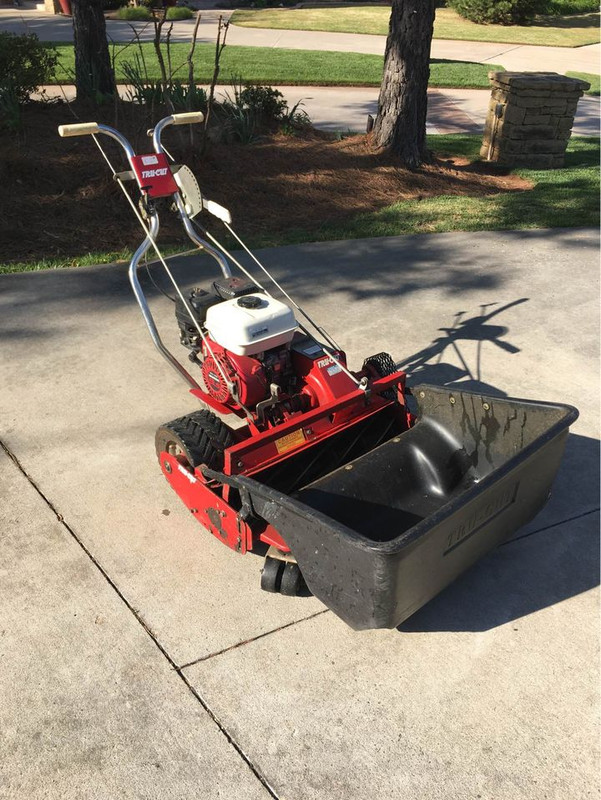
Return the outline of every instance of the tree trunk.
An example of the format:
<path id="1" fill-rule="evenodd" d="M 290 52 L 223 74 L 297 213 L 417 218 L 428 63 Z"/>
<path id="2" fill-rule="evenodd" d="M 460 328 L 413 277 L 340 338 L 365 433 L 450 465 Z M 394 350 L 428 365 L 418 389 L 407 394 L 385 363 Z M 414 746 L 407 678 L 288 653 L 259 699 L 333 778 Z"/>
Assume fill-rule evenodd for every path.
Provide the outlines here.
<path id="1" fill-rule="evenodd" d="M 373 130 L 373 140 L 376 146 L 390 148 L 405 165 L 414 168 L 427 159 L 426 138 L 427 87 L 429 76 L 429 62 L 435 10 L 435 0 L 393 0 L 385 54 L 384 69 L 379 98 L 378 111 Z"/>
<path id="2" fill-rule="evenodd" d="M 116 90 L 114 77 L 110 62 L 102 0 L 72 0 L 75 58 L 75 75 L 77 99 L 91 99 L 96 102 L 103 97 L 114 95 Z"/>

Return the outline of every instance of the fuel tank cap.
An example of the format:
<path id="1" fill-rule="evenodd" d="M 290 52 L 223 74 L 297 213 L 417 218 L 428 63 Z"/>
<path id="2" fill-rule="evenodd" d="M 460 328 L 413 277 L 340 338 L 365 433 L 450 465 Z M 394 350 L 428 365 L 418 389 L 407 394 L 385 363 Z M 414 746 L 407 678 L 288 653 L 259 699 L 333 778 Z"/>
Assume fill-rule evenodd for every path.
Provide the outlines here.
<path id="1" fill-rule="evenodd" d="M 262 299 L 256 296 L 250 295 L 239 297 L 236 304 L 244 308 L 257 308 L 261 307 L 263 303 Z"/>

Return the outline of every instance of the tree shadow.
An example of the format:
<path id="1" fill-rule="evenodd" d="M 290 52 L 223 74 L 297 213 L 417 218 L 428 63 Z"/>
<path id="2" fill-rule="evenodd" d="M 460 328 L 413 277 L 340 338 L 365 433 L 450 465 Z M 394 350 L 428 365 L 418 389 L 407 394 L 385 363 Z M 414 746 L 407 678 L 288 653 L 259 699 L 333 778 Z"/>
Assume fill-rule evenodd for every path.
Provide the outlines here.
<path id="1" fill-rule="evenodd" d="M 314 304 L 312 314 L 329 314 L 328 299 L 337 296 L 342 308 L 358 301 L 384 299 L 393 302 L 436 289 L 457 297 L 473 290 L 490 293 L 502 290 L 505 280 L 504 270 L 493 257 L 483 265 L 480 256 L 471 254 L 454 233 L 431 237 L 418 235 L 354 240 L 351 248 L 347 242 L 306 243 L 302 245 L 256 250 L 257 256 L 300 304 Z M 7 274 L 0 276 L 0 335 L 6 343 L 24 341 L 31 326 L 31 308 L 44 307 L 44 318 L 38 318 L 35 327 L 45 336 L 68 337 L 70 319 L 76 326 L 79 313 L 87 314 L 91 326 L 102 330 L 107 316 L 125 306 L 131 308 L 131 325 L 143 332 L 144 328 L 127 277 L 127 264 L 120 264 Z M 451 338 L 446 334 L 432 342 L 431 358 L 421 350 L 403 359 L 402 366 L 407 370 L 420 371 L 419 380 L 440 383 L 459 380 L 478 381 L 479 369 L 461 370 L 435 358 L 446 340 L 448 354 L 460 345 L 461 339 L 484 342 L 492 337 L 495 346 L 509 348 L 501 332 L 479 317 L 497 316 L 508 307 L 491 308 L 471 318 L 459 315 L 449 329 L 458 328 Z M 198 254 L 169 258 L 172 271 L 183 287 L 197 285 L 207 286 L 221 273 L 211 257 Z M 559 248 L 581 249 L 597 247 L 594 241 L 572 236 L 571 231 L 510 231 L 497 234 L 505 241 L 516 241 L 535 246 L 538 239 L 553 240 Z M 160 327 L 173 328 L 171 303 L 165 300 L 152 307 Z M 138 275 L 150 300 L 162 300 L 142 266 Z M 150 268 L 154 279 L 163 288 L 170 292 L 170 283 L 159 264 Z M 261 275 L 246 254 L 237 252 L 236 257 L 255 274 Z M 337 336 L 337 321 L 328 319 L 326 325 Z"/>
<path id="2" fill-rule="evenodd" d="M 456 313 L 451 327 L 438 328 L 444 335 L 437 337 L 430 345 L 402 360 L 398 366 L 408 373 L 408 384 L 429 383 L 440 385 L 461 381 L 461 389 L 480 391 L 499 396 L 506 396 L 505 392 L 494 386 L 482 381 L 482 349 L 485 342 L 491 343 L 510 354 L 516 354 L 521 350 L 503 338 L 508 332 L 508 327 L 488 323 L 492 318 L 515 306 L 527 302 L 529 298 L 520 298 L 489 311 L 496 303 L 480 304 L 480 314 L 469 317 L 465 317 L 466 311 L 461 311 Z M 460 344 L 466 342 L 477 342 L 475 369 L 470 368 L 468 360 L 462 352 Z M 459 359 L 461 367 L 455 366 L 442 359 L 448 349 Z"/>
<path id="3" fill-rule="evenodd" d="M 538 16 L 533 23 L 536 27 L 542 27 L 560 29 L 571 29 L 576 28 L 583 29 L 599 27 L 599 14 L 595 12 L 585 14 L 564 16 Z"/>

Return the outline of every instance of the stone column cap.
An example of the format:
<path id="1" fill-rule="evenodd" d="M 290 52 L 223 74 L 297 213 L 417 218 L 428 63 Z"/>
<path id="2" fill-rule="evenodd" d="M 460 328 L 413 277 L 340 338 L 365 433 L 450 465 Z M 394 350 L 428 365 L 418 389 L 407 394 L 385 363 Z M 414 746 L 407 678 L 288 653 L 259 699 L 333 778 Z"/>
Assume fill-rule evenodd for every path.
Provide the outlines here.
<path id="1" fill-rule="evenodd" d="M 581 79 L 568 77 L 555 72 L 521 72 L 499 71 L 489 71 L 488 76 L 492 83 L 515 90 L 562 90 L 571 92 L 587 90 L 591 87 L 589 83 Z"/>

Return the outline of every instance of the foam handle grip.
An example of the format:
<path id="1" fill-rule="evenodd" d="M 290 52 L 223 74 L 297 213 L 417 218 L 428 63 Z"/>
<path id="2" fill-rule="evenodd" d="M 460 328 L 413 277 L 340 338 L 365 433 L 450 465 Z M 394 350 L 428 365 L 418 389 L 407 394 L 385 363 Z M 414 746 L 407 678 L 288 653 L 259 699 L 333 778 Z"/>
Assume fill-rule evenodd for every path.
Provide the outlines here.
<path id="1" fill-rule="evenodd" d="M 77 136 L 94 134 L 99 132 L 99 127 L 97 122 L 89 122 L 87 123 L 80 123 L 64 125 L 60 125 L 58 128 L 58 132 L 61 137 Z"/>
<path id="2" fill-rule="evenodd" d="M 199 112 L 188 112 L 176 114 L 172 115 L 172 124 L 177 125 L 187 124 L 200 123 L 204 120 L 204 116 L 202 112 L 198 111 Z"/>

